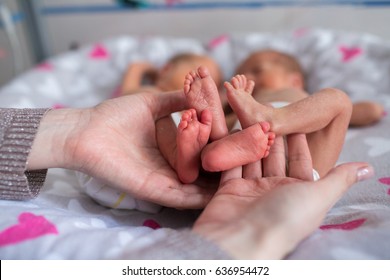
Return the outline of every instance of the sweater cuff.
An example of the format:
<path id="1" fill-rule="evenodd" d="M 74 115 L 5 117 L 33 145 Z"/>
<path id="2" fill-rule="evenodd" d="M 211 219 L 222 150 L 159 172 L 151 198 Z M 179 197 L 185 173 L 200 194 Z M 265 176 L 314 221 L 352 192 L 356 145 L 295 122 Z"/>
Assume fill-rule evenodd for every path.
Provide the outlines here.
<path id="1" fill-rule="evenodd" d="M 47 170 L 42 170 L 26 171 L 27 159 L 32 146 L 41 120 L 44 115 L 49 109 L 2 109 L 0 112 L 0 186 L 0 195 L 1 199 L 20 200 L 30 199 L 37 196 L 45 181 Z"/>

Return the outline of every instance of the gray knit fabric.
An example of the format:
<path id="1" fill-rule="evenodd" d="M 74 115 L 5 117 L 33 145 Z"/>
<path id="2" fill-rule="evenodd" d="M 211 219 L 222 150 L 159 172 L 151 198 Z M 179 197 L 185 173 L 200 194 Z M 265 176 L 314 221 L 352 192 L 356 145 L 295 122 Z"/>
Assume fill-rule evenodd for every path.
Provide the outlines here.
<path id="1" fill-rule="evenodd" d="M 40 121 L 42 117 L 48 109 L 4 109 L 0 108 L 0 199 L 19 200 L 31 199 L 36 196 L 42 187 L 46 176 L 47 170 L 26 171 L 27 158 L 34 140 Z"/>

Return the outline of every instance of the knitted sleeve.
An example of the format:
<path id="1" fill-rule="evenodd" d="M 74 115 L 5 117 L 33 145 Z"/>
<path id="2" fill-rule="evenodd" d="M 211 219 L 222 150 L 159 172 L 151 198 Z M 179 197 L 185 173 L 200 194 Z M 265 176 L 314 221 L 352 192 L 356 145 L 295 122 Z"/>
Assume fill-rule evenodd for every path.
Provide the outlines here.
<path id="1" fill-rule="evenodd" d="M 27 159 L 33 143 L 38 127 L 43 116 L 48 109 L 6 109 L 0 108 L 0 199 L 19 200 L 23 200 L 30 199 L 37 196 L 45 181 L 47 170 L 26 171 Z"/>

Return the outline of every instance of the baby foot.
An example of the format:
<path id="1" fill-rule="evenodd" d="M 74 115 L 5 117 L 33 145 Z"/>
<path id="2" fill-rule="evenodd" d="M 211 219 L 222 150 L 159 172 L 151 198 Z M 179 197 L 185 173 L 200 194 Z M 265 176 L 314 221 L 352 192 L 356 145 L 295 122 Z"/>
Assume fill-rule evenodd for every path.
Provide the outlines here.
<path id="1" fill-rule="evenodd" d="M 212 125 L 210 137 L 212 141 L 219 139 L 227 135 L 228 131 L 217 86 L 211 76 L 208 69 L 202 65 L 196 71 L 192 71 L 186 75 L 184 83 L 184 92 L 186 96 L 189 107 L 194 108 L 198 114 L 207 108 L 212 114 Z"/>
<path id="2" fill-rule="evenodd" d="M 252 95 L 255 83 L 251 80 L 248 81 L 245 75 L 237 75 L 232 78 L 230 83 L 225 81 L 224 86 L 227 91 L 227 95 L 228 101 L 233 110 L 236 114 L 243 128 L 246 128 L 256 123 L 263 121 L 271 121 L 268 117 L 269 113 L 272 108 L 257 102 Z"/>
<path id="3" fill-rule="evenodd" d="M 266 141 L 266 146 L 264 150 L 264 154 L 262 158 L 266 158 L 269 155 L 271 146 L 273 145 L 275 141 L 276 135 L 274 132 L 270 131 L 270 124 L 267 122 L 261 122 L 259 123 L 262 128 L 262 129 L 265 134 L 267 142 Z"/>
<path id="4" fill-rule="evenodd" d="M 269 131 L 270 127 L 269 123 L 265 122 L 257 123 L 239 132 L 226 136 L 226 137 L 208 144 L 203 150 L 201 155 L 202 165 L 205 170 L 214 172 L 228 170 L 235 167 L 245 165 L 259 160 L 269 155 L 270 148 L 273 144 L 275 139 L 275 134 Z"/>
<path id="5" fill-rule="evenodd" d="M 184 112 L 178 126 L 177 135 L 177 148 L 176 169 L 179 179 L 184 183 L 191 183 L 197 179 L 200 167 L 200 155 L 203 148 L 208 142 L 211 130 L 212 116 L 211 112 L 206 109 L 200 113 L 200 122 L 197 117 L 197 113 L 195 109 L 191 109 Z"/>

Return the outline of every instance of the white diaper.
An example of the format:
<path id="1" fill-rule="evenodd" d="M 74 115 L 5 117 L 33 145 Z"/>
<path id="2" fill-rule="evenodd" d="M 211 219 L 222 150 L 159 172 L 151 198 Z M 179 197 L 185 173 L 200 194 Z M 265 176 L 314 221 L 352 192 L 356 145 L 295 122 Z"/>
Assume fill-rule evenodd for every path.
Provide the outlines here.
<path id="1" fill-rule="evenodd" d="M 269 103 L 275 108 L 281 108 L 286 106 L 290 104 L 289 102 L 283 101 L 277 101 Z"/>
<path id="2" fill-rule="evenodd" d="M 89 176 L 83 173 L 75 172 L 81 187 L 85 192 L 87 194 L 97 202 L 102 205 L 108 207 L 116 209 L 121 209 L 138 210 L 143 212 L 152 213 L 157 213 L 161 210 L 162 206 L 149 202 L 133 198 L 128 194 L 119 191 L 113 188 L 107 186 L 103 183 L 95 178 Z"/>
<path id="3" fill-rule="evenodd" d="M 182 115 L 181 112 L 176 112 L 171 114 L 171 118 L 172 118 L 177 128 L 178 124 L 179 125 L 181 118 Z"/>
<path id="4" fill-rule="evenodd" d="M 320 176 L 317 170 L 313 169 L 313 180 L 316 181 L 320 179 Z"/>

